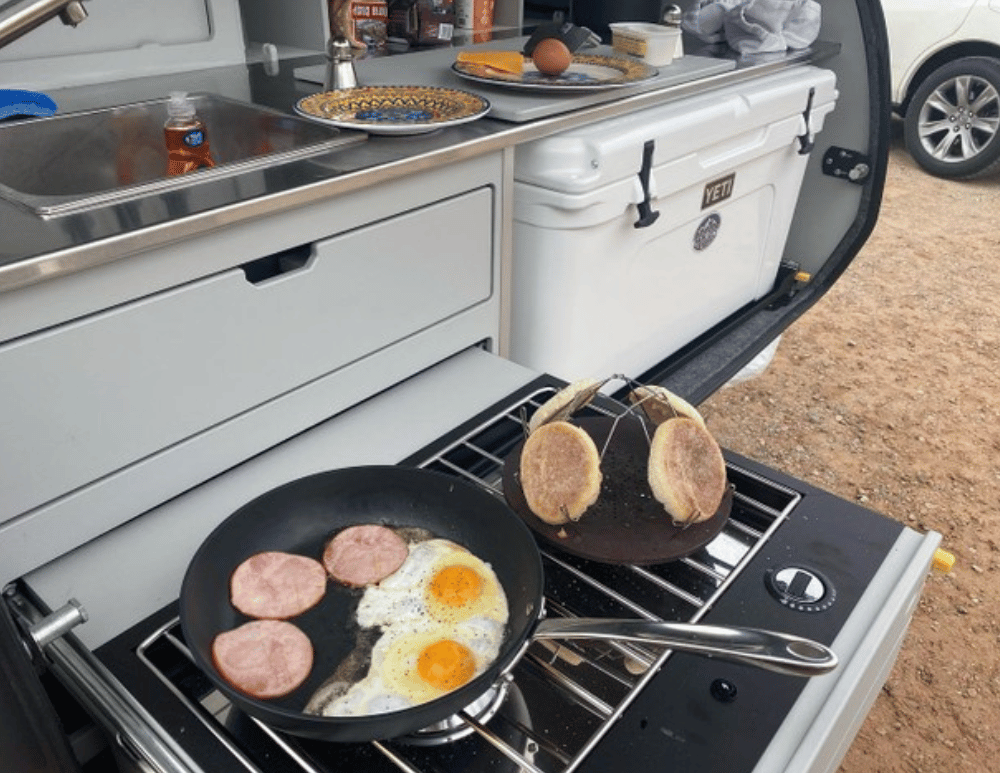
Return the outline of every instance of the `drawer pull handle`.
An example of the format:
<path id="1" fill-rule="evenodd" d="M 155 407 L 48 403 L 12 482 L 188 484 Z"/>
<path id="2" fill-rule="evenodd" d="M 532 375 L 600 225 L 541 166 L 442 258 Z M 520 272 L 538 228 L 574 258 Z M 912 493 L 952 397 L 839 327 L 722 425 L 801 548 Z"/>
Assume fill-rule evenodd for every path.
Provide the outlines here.
<path id="1" fill-rule="evenodd" d="M 302 269 L 308 262 L 313 253 L 313 243 L 307 243 L 256 259 L 240 265 L 247 281 L 252 284 L 258 285 L 280 276 Z"/>

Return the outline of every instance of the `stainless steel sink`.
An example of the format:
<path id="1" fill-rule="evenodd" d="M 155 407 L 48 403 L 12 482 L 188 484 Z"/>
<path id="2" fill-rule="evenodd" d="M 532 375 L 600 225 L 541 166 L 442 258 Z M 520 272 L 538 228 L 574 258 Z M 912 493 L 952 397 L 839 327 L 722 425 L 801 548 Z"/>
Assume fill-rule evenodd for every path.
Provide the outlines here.
<path id="1" fill-rule="evenodd" d="M 328 152 L 365 139 L 365 134 L 345 131 L 269 109 L 209 94 L 190 94 L 198 114 L 205 123 L 215 167 L 168 178 L 163 126 L 167 116 L 165 99 L 0 125 L 0 196 L 23 206 L 42 216 L 63 215 L 191 186 Z"/>

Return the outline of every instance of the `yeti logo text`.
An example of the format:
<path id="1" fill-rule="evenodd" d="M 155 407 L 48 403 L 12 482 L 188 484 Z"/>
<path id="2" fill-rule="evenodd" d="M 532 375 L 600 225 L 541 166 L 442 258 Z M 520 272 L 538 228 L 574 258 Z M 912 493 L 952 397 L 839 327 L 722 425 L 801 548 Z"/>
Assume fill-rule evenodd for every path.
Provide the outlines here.
<path id="1" fill-rule="evenodd" d="M 732 195 L 735 177 L 735 172 L 722 178 L 706 183 L 704 188 L 701 208 L 703 209 L 721 202 L 728 198 Z"/>

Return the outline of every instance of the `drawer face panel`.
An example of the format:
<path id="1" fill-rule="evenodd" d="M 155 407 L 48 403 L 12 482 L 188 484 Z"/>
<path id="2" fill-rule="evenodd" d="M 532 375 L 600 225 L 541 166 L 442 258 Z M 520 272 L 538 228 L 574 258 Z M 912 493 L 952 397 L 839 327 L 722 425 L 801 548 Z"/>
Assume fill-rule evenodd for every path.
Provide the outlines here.
<path id="1" fill-rule="evenodd" d="M 0 523 L 358 360 L 408 338 L 487 300 L 493 295 L 493 189 L 485 187 L 311 244 L 303 265 L 261 281 L 238 268 L 0 347 L 0 391 L 7 403 L 0 424 L 0 446 L 12 451 L 0 466 Z"/>

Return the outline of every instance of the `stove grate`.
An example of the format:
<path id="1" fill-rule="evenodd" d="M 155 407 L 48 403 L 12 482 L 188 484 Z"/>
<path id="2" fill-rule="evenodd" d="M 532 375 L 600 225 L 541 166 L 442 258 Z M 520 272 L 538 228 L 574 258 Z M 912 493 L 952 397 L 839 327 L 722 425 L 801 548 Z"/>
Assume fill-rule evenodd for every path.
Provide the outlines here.
<path id="1" fill-rule="evenodd" d="M 569 773 L 576 769 L 670 654 L 662 649 L 628 642 L 574 640 L 533 642 L 508 676 L 507 695 L 501 708 L 485 722 L 461 714 L 470 731 L 466 737 L 440 746 L 418 746 L 398 741 L 363 744 L 330 744 L 300 739 L 275 732 L 236 710 L 193 664 L 176 618 L 141 644 L 137 655 L 228 747 L 246 770 L 273 773 L 325 773 L 333 770 L 363 769 L 371 773 L 424 773 L 449 770 L 536 773 Z M 696 622 L 704 615 L 797 504 L 800 494 L 731 464 L 727 475 L 736 488 L 731 515 L 720 535 L 689 557 L 664 564 L 640 567 L 601 564 L 546 548 L 542 550 L 546 581 L 546 615 L 553 616 L 617 617 Z M 523 420 L 555 391 L 548 387 L 486 419 L 426 459 L 420 466 L 468 479 L 502 497 L 503 459 L 523 437 Z M 592 415 L 613 415 L 622 406 L 602 397 L 584 410 Z"/>

